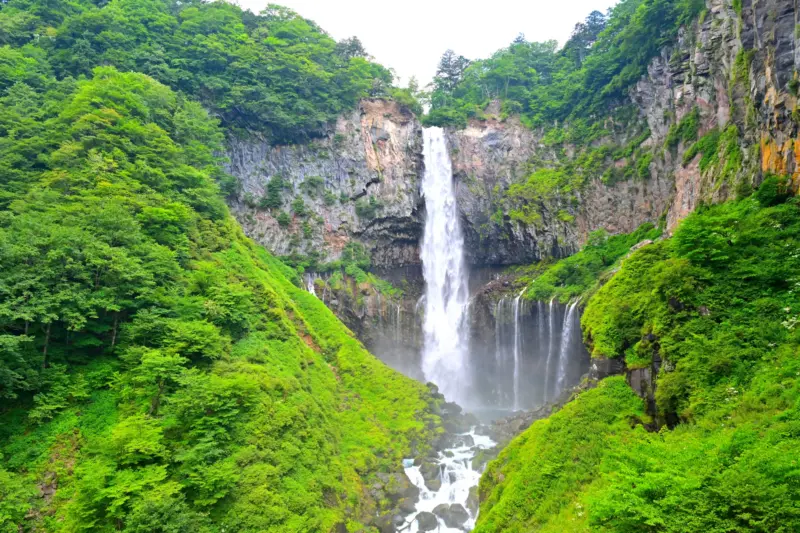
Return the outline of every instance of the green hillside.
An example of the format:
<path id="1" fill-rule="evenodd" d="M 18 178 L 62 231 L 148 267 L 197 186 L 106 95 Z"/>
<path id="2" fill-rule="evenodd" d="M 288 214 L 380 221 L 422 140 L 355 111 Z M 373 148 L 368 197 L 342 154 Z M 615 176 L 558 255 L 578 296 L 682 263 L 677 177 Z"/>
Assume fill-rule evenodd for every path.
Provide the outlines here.
<path id="1" fill-rule="evenodd" d="M 57 531 L 326 531 L 345 524 L 351 530 L 380 512 L 386 502 L 373 501 L 363 489 L 375 473 L 397 471 L 402 458 L 424 450 L 440 424 L 430 412 L 427 388 L 389 369 L 370 355 L 320 301 L 295 285 L 296 273 L 245 238 L 222 201 L 216 180 L 225 179 L 219 165 L 220 129 L 201 107 L 145 75 L 101 67 L 88 79 L 58 81 L 36 70 L 36 60 L 6 47 L 5 56 L 20 62 L 0 101 L 0 133 L 3 211 L 0 215 L 0 449 L 0 528 Z"/>
<path id="2" fill-rule="evenodd" d="M 800 530 L 800 367 L 798 327 L 800 255 L 796 252 L 800 238 L 800 203 L 794 198 L 787 201 L 785 183 L 772 176 L 751 198 L 702 209 L 685 220 L 672 237 L 644 247 L 623 261 L 620 270 L 589 299 L 582 321 L 584 336 L 595 357 L 624 358 L 629 369 L 650 368 L 655 360 L 661 364 L 650 410 L 620 376 L 601 381 L 596 389 L 585 391 L 556 414 L 535 424 L 511 443 L 489 467 L 481 481 L 482 507 L 476 532 L 556 531 L 673 532 L 787 532 Z M 578 254 L 566 262 L 592 264 Z M 570 268 L 564 267 L 547 274 L 549 281 Z"/>

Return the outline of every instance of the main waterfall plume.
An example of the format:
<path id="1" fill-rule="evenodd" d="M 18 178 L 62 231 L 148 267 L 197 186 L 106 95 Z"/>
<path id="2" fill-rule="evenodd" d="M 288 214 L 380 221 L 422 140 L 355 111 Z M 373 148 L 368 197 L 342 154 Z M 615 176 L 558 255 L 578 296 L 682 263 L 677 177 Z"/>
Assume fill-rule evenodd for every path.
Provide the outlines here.
<path id="1" fill-rule="evenodd" d="M 443 130 L 439 128 L 426 128 L 424 132 L 424 152 L 425 170 L 422 186 L 427 215 L 421 250 L 421 256 L 426 287 L 425 297 L 424 336 L 422 367 L 425 378 L 437 384 L 448 398 L 463 402 L 465 390 L 470 386 L 470 376 L 467 366 L 468 342 L 467 319 L 468 293 L 468 276 L 463 257 L 464 242 L 455 198 L 450 157 Z"/>

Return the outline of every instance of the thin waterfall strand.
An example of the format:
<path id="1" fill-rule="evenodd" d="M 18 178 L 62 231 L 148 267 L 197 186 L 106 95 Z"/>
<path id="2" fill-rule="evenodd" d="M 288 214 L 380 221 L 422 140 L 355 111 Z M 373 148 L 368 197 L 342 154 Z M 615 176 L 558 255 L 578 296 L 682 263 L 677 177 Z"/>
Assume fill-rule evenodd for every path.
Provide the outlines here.
<path id="1" fill-rule="evenodd" d="M 551 373 L 552 359 L 554 352 L 554 344 L 555 330 L 553 307 L 555 298 L 550 300 L 548 308 L 548 350 L 546 362 L 545 397 L 545 402 L 551 398 L 550 393 L 550 377 Z"/>
<path id="2" fill-rule="evenodd" d="M 515 299 L 513 304 L 514 320 L 514 371 L 513 378 L 514 410 L 519 410 L 519 382 L 520 378 L 519 374 L 520 356 L 522 342 L 520 318 L 520 301 L 525 289 L 523 289 Z"/>
<path id="3" fill-rule="evenodd" d="M 466 399 L 464 393 L 471 383 L 467 367 L 468 333 L 467 328 L 468 280 L 463 255 L 464 241 L 460 225 L 454 190 L 450 157 L 443 130 L 439 128 L 425 128 L 424 133 L 424 152 L 425 170 L 422 186 L 427 214 L 421 250 L 424 277 L 426 284 L 422 367 L 426 379 L 437 384 L 443 393 L 451 399 L 462 402 Z"/>
<path id="4" fill-rule="evenodd" d="M 574 303 L 570 302 L 567 308 L 562 329 L 559 363 L 557 381 L 556 394 L 560 394 L 563 390 L 565 386 L 569 352 L 569 348 L 572 331 L 574 310 L 578 307 L 578 299 Z"/>
<path id="5" fill-rule="evenodd" d="M 496 303 L 495 316 L 495 360 L 498 370 L 500 367 L 502 348 L 502 313 L 504 298 L 502 298 Z"/>
<path id="6" fill-rule="evenodd" d="M 537 342 L 540 349 L 544 346 L 545 333 L 544 324 L 545 326 L 544 309 L 544 305 L 542 301 L 537 301 L 537 323 L 538 333 Z M 547 373 L 548 369 L 545 367 L 544 378 L 544 383 L 541 398 L 542 403 L 546 402 L 547 398 L 547 386 L 548 378 Z M 545 358 L 545 366 L 547 362 Z"/>

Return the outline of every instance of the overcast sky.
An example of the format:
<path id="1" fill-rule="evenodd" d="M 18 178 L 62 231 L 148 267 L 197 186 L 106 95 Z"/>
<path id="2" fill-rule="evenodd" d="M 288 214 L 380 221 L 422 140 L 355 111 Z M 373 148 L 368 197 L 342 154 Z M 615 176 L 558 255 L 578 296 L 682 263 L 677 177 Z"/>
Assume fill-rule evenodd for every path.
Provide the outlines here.
<path id="1" fill-rule="evenodd" d="M 292 8 L 301 15 L 316 22 L 337 40 L 354 35 L 359 37 L 367 50 L 379 63 L 394 69 L 404 82 L 414 74 L 423 85 L 432 80 L 440 55 L 449 48 L 471 59 L 485 58 L 499 48 L 507 46 L 518 34 L 523 33 L 528 40 L 537 41 L 556 39 L 561 45 L 568 38 L 575 24 L 584 19 L 592 10 L 607 11 L 617 0 L 333 0 L 272 0 L 272 2 Z M 237 0 L 238 5 L 256 12 L 262 10 L 269 2 L 265 0 Z"/>

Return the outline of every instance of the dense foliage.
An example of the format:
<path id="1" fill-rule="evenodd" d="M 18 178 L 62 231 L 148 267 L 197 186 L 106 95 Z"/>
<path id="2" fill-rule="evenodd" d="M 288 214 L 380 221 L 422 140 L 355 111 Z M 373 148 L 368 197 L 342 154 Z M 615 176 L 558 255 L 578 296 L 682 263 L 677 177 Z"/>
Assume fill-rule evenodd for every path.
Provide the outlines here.
<path id="1" fill-rule="evenodd" d="M 438 418 L 430 414 L 427 388 L 398 374 L 374 359 L 319 300 L 297 286 L 297 273 L 245 238 L 223 203 L 217 182 L 225 179 L 216 156 L 223 134 L 201 106 L 145 75 L 101 66 L 81 81 L 48 77 L 46 61 L 3 47 L 12 76 L 0 95 L 0 358 L 0 530 L 173 532 L 224 531 L 327 531 L 339 525 L 352 531 L 381 511 L 381 504 L 363 496 L 373 474 L 398 470 L 402 458 L 423 451 L 438 428 Z"/>
<path id="2" fill-rule="evenodd" d="M 521 35 L 508 47 L 497 52 L 491 58 L 471 62 L 449 50 L 441 60 L 431 96 L 431 110 L 426 122 L 435 125 L 464 125 L 469 117 L 481 117 L 486 106 L 493 100 L 501 100 L 503 115 L 520 114 L 528 125 L 551 125 L 557 121 L 582 121 L 592 116 L 604 117 L 609 109 L 623 100 L 628 90 L 646 72 L 647 64 L 659 51 L 662 46 L 673 41 L 680 27 L 692 21 L 705 7 L 703 0 L 623 0 L 608 12 L 607 16 L 595 11 L 584 22 L 577 25 L 570 40 L 559 50 L 555 41 L 529 43 Z"/>
<path id="3" fill-rule="evenodd" d="M 390 70 L 368 60 L 366 52 L 355 37 L 337 43 L 315 24 L 282 7 L 271 5 L 258 16 L 226 1 L 129 0 L 52 2 L 44 0 L 12 0 L 0 3 L 0 44 L 15 48 L 2 48 L 0 66 L 35 82 L 42 71 L 51 70 L 60 78 L 89 76 L 96 65 L 112 65 L 123 71 L 143 72 L 182 93 L 199 100 L 221 117 L 227 127 L 262 132 L 274 142 L 299 141 L 321 133 L 338 114 L 353 107 L 361 96 L 392 94 Z M 14 77 L 4 79 L 0 84 L 13 85 Z"/>
<path id="4" fill-rule="evenodd" d="M 631 247 L 641 242 L 658 238 L 662 231 L 651 224 L 645 224 L 632 233 L 611 236 L 603 230 L 598 230 L 590 235 L 584 247 L 576 254 L 551 264 L 545 263 L 526 268 L 520 280 L 529 286 L 524 294 L 526 298 L 542 301 L 546 301 L 555 298 L 562 303 L 566 303 L 575 298 L 588 299 L 621 258 L 628 253 Z"/>
<path id="5" fill-rule="evenodd" d="M 700 209 L 681 224 L 673 238 L 645 246 L 624 260 L 618 272 L 590 299 L 581 323 L 594 356 L 624 357 L 629 368 L 649 367 L 661 360 L 651 415 L 670 424 L 650 433 L 641 425 L 653 422 L 622 377 L 609 378 L 582 395 L 548 420 L 537 422 L 492 462 L 480 485 L 485 498 L 476 532 L 545 531 L 685 532 L 787 532 L 800 530 L 800 468 L 800 425 L 800 298 L 798 294 L 800 263 L 800 201 L 787 198 L 786 181 L 771 176 L 750 199 Z"/>

